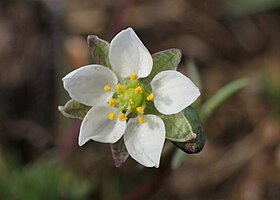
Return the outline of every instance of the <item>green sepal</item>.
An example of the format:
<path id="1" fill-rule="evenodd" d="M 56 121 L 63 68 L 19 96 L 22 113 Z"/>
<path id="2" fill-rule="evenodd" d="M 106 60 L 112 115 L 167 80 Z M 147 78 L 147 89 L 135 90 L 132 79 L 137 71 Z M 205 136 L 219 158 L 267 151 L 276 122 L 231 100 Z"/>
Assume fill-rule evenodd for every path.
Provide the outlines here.
<path id="1" fill-rule="evenodd" d="M 153 68 L 149 76 L 143 79 L 142 81 L 147 84 L 151 82 L 155 75 L 162 71 L 169 70 L 176 70 L 179 63 L 181 59 L 182 55 L 181 50 L 179 49 L 174 48 L 170 49 L 158 52 L 152 55 L 153 61 Z"/>
<path id="2" fill-rule="evenodd" d="M 81 102 L 76 101 L 72 99 L 71 99 L 63 106 L 58 106 L 58 110 L 66 117 L 68 118 L 83 119 L 87 113 L 89 111 L 91 107 L 85 105 L 80 103 Z"/>
<path id="3" fill-rule="evenodd" d="M 120 167 L 127 159 L 129 157 L 129 153 L 128 153 L 125 145 L 124 142 L 123 138 L 122 138 L 115 143 L 111 144 L 111 148 L 112 156 L 114 160 L 115 165 L 116 167 Z"/>
<path id="4" fill-rule="evenodd" d="M 106 41 L 101 39 L 94 35 L 89 35 L 87 39 L 88 46 L 90 50 L 94 63 L 102 65 L 106 67 L 111 68 L 111 65 L 109 59 L 109 43 Z"/>
<path id="5" fill-rule="evenodd" d="M 199 116 L 197 112 L 191 107 L 187 107 L 187 108 L 182 111 L 182 112 L 190 124 L 192 128 L 192 131 L 196 134 L 196 138 L 193 139 L 185 142 L 173 142 L 175 145 L 183 151 L 189 154 L 192 154 L 200 152 L 203 148 L 205 143 L 205 137 L 203 127 Z"/>
<path id="6" fill-rule="evenodd" d="M 167 139 L 174 142 L 184 142 L 192 140 L 196 138 L 198 136 L 197 135 L 193 129 L 193 128 L 189 121 L 190 119 L 187 118 L 182 111 L 176 114 L 168 115 L 160 115 L 164 122 L 166 131 L 166 139 Z M 190 108 L 185 108 L 188 109 Z"/>

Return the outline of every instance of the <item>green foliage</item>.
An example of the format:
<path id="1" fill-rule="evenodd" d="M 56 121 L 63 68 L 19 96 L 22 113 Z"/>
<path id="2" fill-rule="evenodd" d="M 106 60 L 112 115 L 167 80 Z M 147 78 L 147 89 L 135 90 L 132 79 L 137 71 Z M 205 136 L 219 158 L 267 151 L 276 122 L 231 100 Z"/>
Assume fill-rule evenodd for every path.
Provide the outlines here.
<path id="1" fill-rule="evenodd" d="M 280 6 L 280 1 L 278 0 L 224 0 L 223 2 L 223 6 L 226 13 L 227 14 L 233 16 L 241 16 L 250 14 L 267 10 L 276 8 Z"/>
<path id="2" fill-rule="evenodd" d="M 196 134 L 193 129 L 191 124 L 190 124 L 189 120 L 183 112 L 178 112 L 180 113 L 169 115 L 160 115 L 164 122 L 166 130 L 166 139 L 176 142 L 185 142 L 196 138 L 197 135 Z M 185 109 L 189 109 L 191 108 L 187 108 Z"/>
<path id="3" fill-rule="evenodd" d="M 199 116 L 197 112 L 191 107 L 188 107 L 182 111 L 182 113 L 187 120 L 188 118 L 188 121 L 192 130 L 196 135 L 196 137 L 189 140 L 185 142 L 174 142 L 175 145 L 182 150 L 187 153 L 191 154 L 200 152 L 203 148 L 205 143 L 205 137 L 203 127 Z"/>
<path id="4" fill-rule="evenodd" d="M 153 68 L 149 76 L 143 79 L 142 81 L 147 84 L 151 82 L 155 75 L 162 71 L 169 70 L 176 70 L 179 63 L 182 55 L 181 50 L 173 48 L 174 49 L 163 50 L 165 51 L 158 52 L 152 55 L 153 61 Z"/>
<path id="5" fill-rule="evenodd" d="M 274 115 L 280 120 L 280 88 L 279 81 L 274 80 L 271 76 L 267 75 L 264 75 L 264 76 L 262 79 L 265 100 L 271 105 L 273 109 L 272 110 Z"/>
<path id="6" fill-rule="evenodd" d="M 85 105 L 80 103 L 81 102 L 76 101 L 72 99 L 71 99 L 63 106 L 59 106 L 58 109 L 64 116 L 70 118 L 83 119 L 88 111 L 89 111 L 91 107 Z"/>
<path id="7" fill-rule="evenodd" d="M 98 64 L 111 68 L 111 65 L 109 59 L 109 43 L 106 41 L 101 39 L 94 35 L 89 35 L 87 39 L 89 50 L 90 48 L 91 53 L 94 63 Z"/>
<path id="8" fill-rule="evenodd" d="M 37 165 L 30 166 L 20 169 L 17 168 L 10 163 L 5 163 L 2 157 L 0 161 L 0 199 L 7 200 L 50 200 L 59 200 L 63 199 L 72 200 L 79 200 L 86 199 L 90 191 L 90 184 L 86 181 L 77 178 L 72 172 L 67 169 L 52 162 L 41 163 Z"/>

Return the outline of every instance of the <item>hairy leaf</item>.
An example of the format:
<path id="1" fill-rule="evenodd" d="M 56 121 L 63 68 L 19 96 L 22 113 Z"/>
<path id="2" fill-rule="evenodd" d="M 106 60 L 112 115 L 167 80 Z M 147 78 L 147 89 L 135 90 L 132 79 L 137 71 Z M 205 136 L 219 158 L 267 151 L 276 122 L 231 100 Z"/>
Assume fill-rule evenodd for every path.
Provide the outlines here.
<path id="1" fill-rule="evenodd" d="M 91 52 L 91 53 L 94 63 L 98 64 L 111 68 L 111 67 L 108 55 L 109 53 L 109 43 L 106 41 L 101 39 L 94 35 L 89 35 L 87 39 L 88 46 Z"/>
<path id="2" fill-rule="evenodd" d="M 166 139 L 176 142 L 185 142 L 196 138 L 196 136 L 197 136 L 192 127 L 192 126 L 189 121 L 183 113 L 184 112 L 178 112 L 180 113 L 169 115 L 160 115 L 164 122 L 166 130 Z"/>
<path id="3" fill-rule="evenodd" d="M 76 101 L 72 99 L 71 99 L 63 106 L 59 106 L 58 109 L 64 116 L 70 118 L 83 119 L 88 111 L 89 111 L 91 107 L 85 105 L 80 103 L 81 102 Z"/>
<path id="4" fill-rule="evenodd" d="M 181 59 L 182 53 L 181 55 L 181 50 L 173 48 L 174 49 L 163 50 L 165 51 L 158 52 L 152 55 L 153 61 L 153 68 L 149 76 L 143 79 L 143 82 L 148 83 L 150 83 L 156 74 L 157 74 L 162 71 L 169 70 L 176 70 L 179 63 Z"/>
<path id="5" fill-rule="evenodd" d="M 189 107 L 188 107 L 182 111 L 182 112 L 190 124 L 192 128 L 192 131 L 196 134 L 196 138 L 193 139 L 185 142 L 173 142 L 176 146 L 185 152 L 191 154 L 200 152 L 203 148 L 205 143 L 205 137 L 203 127 L 200 119 L 197 113 L 193 108 Z"/>

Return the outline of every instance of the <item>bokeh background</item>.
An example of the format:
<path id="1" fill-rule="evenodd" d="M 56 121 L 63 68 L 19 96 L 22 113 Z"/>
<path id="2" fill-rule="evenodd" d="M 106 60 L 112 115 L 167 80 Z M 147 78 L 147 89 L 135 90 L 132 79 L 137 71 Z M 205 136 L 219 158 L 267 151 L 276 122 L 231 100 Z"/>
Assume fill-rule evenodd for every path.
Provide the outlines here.
<path id="1" fill-rule="evenodd" d="M 247 200 L 280 200 L 280 17 L 280 0 L 112 0 L 0 0 L 0 200 L 70 199 L 89 200 L 147 199 L 152 200 L 207 200 L 212 199 Z M 63 105 L 69 98 L 68 94 L 63 90 L 61 78 L 70 71 L 92 62 L 86 42 L 87 35 L 93 34 L 110 41 L 115 34 L 128 26 L 132 26 L 151 53 L 174 47 L 182 49 L 184 54 L 178 70 L 188 75 L 187 66 L 194 62 L 200 72 L 203 88 L 201 100 L 205 102 L 220 88 L 233 80 L 245 77 L 249 79 L 249 86 L 225 103 L 205 122 L 204 127 L 207 141 L 204 149 L 198 154 L 185 156 L 182 163 L 175 165 L 173 157 L 163 157 L 160 169 L 146 169 L 130 159 L 120 168 L 115 168 L 109 145 L 91 141 L 79 148 L 77 143 L 80 121 L 64 118 L 57 110 L 57 105 Z"/>

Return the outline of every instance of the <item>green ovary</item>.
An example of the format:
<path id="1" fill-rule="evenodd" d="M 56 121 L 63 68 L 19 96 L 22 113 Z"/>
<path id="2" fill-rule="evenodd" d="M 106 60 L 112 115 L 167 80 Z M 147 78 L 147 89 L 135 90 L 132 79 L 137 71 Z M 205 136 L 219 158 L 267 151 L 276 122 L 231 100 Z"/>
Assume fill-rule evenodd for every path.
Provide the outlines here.
<path id="1" fill-rule="evenodd" d="M 142 98 L 142 94 L 138 94 L 136 93 L 134 88 L 130 88 L 124 92 L 124 97 L 125 95 L 126 101 L 127 99 L 129 104 L 130 102 L 131 108 L 131 109 L 135 109 L 136 108 L 141 104 Z"/>
<path id="2" fill-rule="evenodd" d="M 122 108 L 123 111 L 129 110 L 133 112 L 136 111 L 135 109 L 140 106 L 145 102 L 142 100 L 146 98 L 146 93 L 143 87 L 143 86 L 140 85 L 138 81 L 130 81 L 123 85 L 124 87 L 124 89 L 120 91 L 118 91 L 115 95 L 115 97 L 118 103 L 118 107 L 121 108 Z M 136 93 L 135 89 L 138 87 L 139 85 L 142 89 L 142 92 L 140 93 Z"/>

